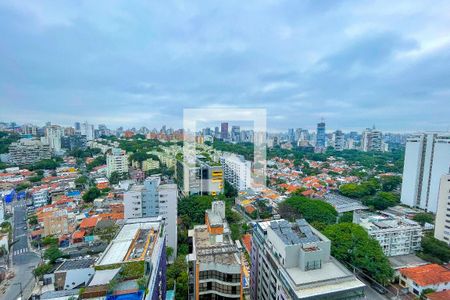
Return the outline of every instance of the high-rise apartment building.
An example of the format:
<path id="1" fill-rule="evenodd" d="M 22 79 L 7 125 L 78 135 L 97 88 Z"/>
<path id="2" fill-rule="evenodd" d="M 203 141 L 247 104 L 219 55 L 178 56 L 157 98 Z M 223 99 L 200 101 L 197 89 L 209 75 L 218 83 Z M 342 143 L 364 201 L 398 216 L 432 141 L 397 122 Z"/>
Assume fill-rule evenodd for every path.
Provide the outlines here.
<path id="1" fill-rule="evenodd" d="M 361 142 L 361 150 L 365 152 L 376 151 L 384 151 L 384 148 L 382 132 L 378 130 L 368 128 L 363 132 Z"/>
<path id="2" fill-rule="evenodd" d="M 356 278 L 351 272 L 330 255 L 331 241 L 312 227 L 303 219 L 298 220 L 292 224 L 284 219 L 257 223 L 253 231 L 251 258 L 250 289 L 250 296 L 251 300 L 288 299 L 359 299 L 363 297 L 365 285 Z"/>
<path id="3" fill-rule="evenodd" d="M 224 175 L 225 180 L 231 184 L 235 189 L 239 191 L 244 190 L 250 188 L 251 184 L 251 162 L 245 160 L 243 156 L 239 156 L 235 154 L 225 154 L 219 159 L 223 167 Z"/>
<path id="4" fill-rule="evenodd" d="M 240 142 L 241 140 L 241 136 L 240 126 L 233 125 L 231 131 L 231 140 L 234 142 Z"/>
<path id="5" fill-rule="evenodd" d="M 321 150 L 325 149 L 326 145 L 326 143 L 325 122 L 321 122 L 317 124 L 316 145 L 315 143 L 315 145 L 316 149 Z"/>
<path id="6" fill-rule="evenodd" d="M 63 130 L 60 126 L 56 125 L 52 125 L 45 128 L 45 138 L 46 142 L 54 152 L 60 152 L 61 150 L 61 139 L 63 135 Z"/>
<path id="7" fill-rule="evenodd" d="M 215 195 L 223 193 L 224 186 L 223 167 L 219 164 L 204 158 L 197 158 L 193 164 L 182 160 L 177 160 L 176 164 L 175 175 L 179 189 L 183 195 L 206 194 L 215 196 Z"/>
<path id="8" fill-rule="evenodd" d="M 401 202 L 412 207 L 418 207 L 436 213 L 437 209 L 439 185 L 442 176 L 448 173 L 450 165 L 450 133 L 421 133 L 413 136 L 408 139 L 406 144 L 401 197 Z"/>
<path id="9" fill-rule="evenodd" d="M 128 191 L 124 193 L 124 215 L 125 219 L 152 217 L 161 217 L 163 220 L 166 227 L 167 240 L 167 244 L 174 250 L 173 257 L 176 257 L 177 243 L 177 196 L 178 196 L 176 184 L 161 184 L 161 178 L 158 176 L 151 176 L 146 179 L 142 185 L 133 185 Z"/>
<path id="10" fill-rule="evenodd" d="M 333 135 L 334 147 L 335 150 L 338 151 L 343 151 L 345 146 L 345 140 L 343 132 L 340 130 L 336 130 Z"/>
<path id="11" fill-rule="evenodd" d="M 80 122 L 75 122 L 74 124 L 74 128 L 76 132 L 80 133 L 81 131 L 81 126 Z"/>
<path id="12" fill-rule="evenodd" d="M 222 201 L 214 201 L 212 204 L 212 209 L 207 210 L 205 214 L 205 225 L 198 225 L 189 231 L 189 237 L 192 241 L 192 252 L 187 256 L 189 272 L 189 299 L 203 300 L 216 299 L 243 299 L 241 254 L 233 240 L 231 238 L 229 226 L 225 218 L 225 203 Z"/>
<path id="13" fill-rule="evenodd" d="M 119 148 L 114 148 L 110 150 L 109 150 L 106 156 L 107 168 L 107 176 L 110 177 L 113 172 L 117 172 L 121 174 L 123 173 L 127 173 L 128 171 L 128 156 L 125 151 Z"/>
<path id="14" fill-rule="evenodd" d="M 48 144 L 42 142 L 38 140 L 26 139 L 22 139 L 18 141 L 10 144 L 9 149 L 10 159 L 13 164 L 22 165 L 30 165 L 41 160 L 51 158 L 51 150 Z"/>
<path id="15" fill-rule="evenodd" d="M 72 151 L 78 149 L 82 149 L 82 150 L 86 149 L 87 140 L 85 135 L 75 134 L 74 135 L 64 136 L 61 139 L 61 147 L 70 151 Z"/>
<path id="16" fill-rule="evenodd" d="M 295 132 L 293 128 L 289 128 L 288 130 L 287 137 L 289 142 L 291 143 L 295 143 Z"/>
<path id="17" fill-rule="evenodd" d="M 89 141 L 93 140 L 95 137 L 94 125 L 90 124 L 86 122 L 85 122 L 80 125 L 80 131 L 81 135 L 87 136 L 86 137 L 86 139 Z"/>
<path id="18" fill-rule="evenodd" d="M 221 139 L 225 140 L 228 139 L 228 124 L 227 122 L 223 122 L 222 124 L 221 122 Z"/>
<path id="19" fill-rule="evenodd" d="M 438 205 L 436 215 L 434 237 L 450 245 L 450 174 L 446 174 L 441 177 L 439 189 L 438 199 Z"/>
<path id="20" fill-rule="evenodd" d="M 37 135 L 38 130 L 37 126 L 30 124 L 25 124 L 21 126 L 21 132 L 26 135 Z"/>

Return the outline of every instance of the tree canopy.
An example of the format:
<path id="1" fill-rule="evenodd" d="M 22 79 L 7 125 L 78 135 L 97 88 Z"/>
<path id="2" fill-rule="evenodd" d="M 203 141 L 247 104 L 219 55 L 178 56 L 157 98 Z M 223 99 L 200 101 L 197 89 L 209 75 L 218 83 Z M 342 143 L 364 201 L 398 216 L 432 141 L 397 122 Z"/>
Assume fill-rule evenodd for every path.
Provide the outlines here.
<path id="1" fill-rule="evenodd" d="M 365 199 L 361 202 L 365 205 L 372 207 L 375 209 L 379 210 L 383 210 L 389 207 L 395 206 L 396 205 L 400 203 L 400 199 L 399 195 L 392 192 L 386 192 L 380 191 L 375 194 L 375 195 Z"/>
<path id="2" fill-rule="evenodd" d="M 448 263 L 450 260 L 450 247 L 446 243 L 435 238 L 429 234 L 423 237 L 421 243 L 422 249 L 422 253 L 421 257 L 429 261 L 436 263 Z"/>
<path id="3" fill-rule="evenodd" d="M 434 222 L 434 215 L 430 213 L 417 213 L 417 214 L 413 216 L 413 220 L 421 224 L 422 226 L 426 223 L 433 224 Z"/>
<path id="4" fill-rule="evenodd" d="M 56 245 L 53 245 L 46 249 L 43 256 L 46 260 L 47 259 L 53 264 L 57 259 L 62 257 L 63 255 L 63 254 Z"/>
<path id="5" fill-rule="evenodd" d="M 101 191 L 96 187 L 91 187 L 83 194 L 82 199 L 86 202 L 91 202 L 97 198 L 101 195 Z"/>
<path id="6" fill-rule="evenodd" d="M 374 195 L 380 188 L 380 186 L 379 182 L 375 179 L 371 179 L 358 184 L 354 183 L 344 184 L 340 186 L 339 190 L 342 195 L 352 198 L 362 198 L 366 196 Z"/>
<path id="7" fill-rule="evenodd" d="M 366 231 L 359 225 L 351 223 L 341 223 L 327 226 L 323 232 L 331 241 L 331 254 L 338 260 L 352 265 L 365 271 L 366 272 L 377 281 L 383 284 L 388 284 L 394 273 L 387 258 L 384 254 L 378 242 L 370 237 Z"/>
<path id="8" fill-rule="evenodd" d="M 278 210 L 280 216 L 291 221 L 302 217 L 306 219 L 309 223 L 316 222 L 327 224 L 332 224 L 336 222 L 337 213 L 333 206 L 325 202 L 320 200 L 316 200 L 308 198 L 301 196 L 293 196 L 280 203 Z"/>

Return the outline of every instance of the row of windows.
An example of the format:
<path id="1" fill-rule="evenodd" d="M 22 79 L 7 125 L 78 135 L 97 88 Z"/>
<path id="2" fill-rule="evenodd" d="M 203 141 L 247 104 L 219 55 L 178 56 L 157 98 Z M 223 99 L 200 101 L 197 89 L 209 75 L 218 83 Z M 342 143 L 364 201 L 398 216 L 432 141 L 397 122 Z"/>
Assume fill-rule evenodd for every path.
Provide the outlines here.
<path id="1" fill-rule="evenodd" d="M 239 294 L 240 292 L 240 286 L 230 286 L 222 284 L 215 282 L 208 282 L 206 283 L 200 283 L 199 286 L 199 292 L 214 291 L 219 292 L 225 294 Z"/>
<path id="2" fill-rule="evenodd" d="M 208 270 L 210 271 L 200 271 L 199 274 L 199 279 L 201 280 L 210 279 L 214 279 L 226 282 L 236 283 L 240 282 L 240 274 L 228 274 L 213 270 Z"/>

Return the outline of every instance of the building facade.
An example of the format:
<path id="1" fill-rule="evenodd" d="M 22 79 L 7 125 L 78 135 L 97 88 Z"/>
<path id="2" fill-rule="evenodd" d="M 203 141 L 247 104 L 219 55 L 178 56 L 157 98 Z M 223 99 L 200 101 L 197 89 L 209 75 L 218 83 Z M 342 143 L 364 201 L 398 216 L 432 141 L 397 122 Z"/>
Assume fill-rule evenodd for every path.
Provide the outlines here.
<path id="1" fill-rule="evenodd" d="M 60 126 L 56 125 L 52 125 L 45 128 L 45 138 L 46 142 L 54 152 L 58 152 L 61 151 L 61 139 L 63 135 L 63 130 Z"/>
<path id="2" fill-rule="evenodd" d="M 450 174 L 446 174 L 441 177 L 438 200 L 438 206 L 436 214 L 435 225 L 434 237 L 450 245 Z"/>
<path id="3" fill-rule="evenodd" d="M 371 237 L 378 241 L 383 251 L 386 256 L 392 256 L 412 254 L 421 248 L 422 227 L 416 222 L 403 217 L 399 217 L 385 213 L 383 214 L 377 214 L 359 211 L 355 211 L 353 215 L 353 222 L 363 227 Z"/>
<path id="4" fill-rule="evenodd" d="M 383 151 L 384 151 L 383 138 L 382 132 L 378 130 L 375 130 L 375 128 L 368 128 L 364 131 L 363 132 L 361 142 L 361 150 L 365 152 L 378 151 L 376 152 Z"/>
<path id="5" fill-rule="evenodd" d="M 113 148 L 108 152 L 106 156 L 107 168 L 107 174 L 108 178 L 110 177 L 113 172 L 124 173 L 128 173 L 128 156 L 124 150 L 117 148 Z"/>
<path id="6" fill-rule="evenodd" d="M 417 207 L 435 213 L 437 212 L 439 185 L 442 176 L 448 173 L 450 165 L 450 133 L 422 133 L 410 137 L 407 141 L 405 152 L 401 198 L 402 203 L 412 207 Z"/>
<path id="7" fill-rule="evenodd" d="M 303 219 L 298 220 L 292 224 L 282 219 L 281 220 L 261 222 L 257 223 L 253 231 L 251 256 L 250 295 L 251 300 L 286 299 L 364 299 L 364 285 L 348 270 L 330 255 L 331 241 L 312 227 Z"/>
<path id="8" fill-rule="evenodd" d="M 250 188 L 251 184 L 251 162 L 245 160 L 243 156 L 239 156 L 234 154 L 225 154 L 219 159 L 223 167 L 224 176 L 225 180 L 231 184 L 237 191 L 244 190 Z"/>
<path id="9" fill-rule="evenodd" d="M 317 128 L 316 143 L 315 145 L 316 149 L 323 150 L 325 149 L 326 145 L 326 132 L 325 126 L 326 126 L 325 122 L 321 122 L 317 124 Z"/>
<path id="10" fill-rule="evenodd" d="M 345 140 L 343 132 L 341 130 L 337 130 L 333 135 L 333 137 L 334 147 L 335 151 L 343 151 L 345 147 Z"/>
<path id="11" fill-rule="evenodd" d="M 163 220 L 166 227 L 165 231 L 167 235 L 167 243 L 174 251 L 173 257 L 176 257 L 177 245 L 177 204 L 178 192 L 176 184 L 161 184 L 160 176 L 151 176 L 146 179 L 143 185 L 133 185 L 130 190 L 124 193 L 124 215 L 125 219 L 130 219 L 152 217 L 161 217 Z"/>
<path id="12" fill-rule="evenodd" d="M 185 196 L 199 194 L 217 195 L 223 193 L 224 187 L 224 174 L 223 167 L 217 164 L 204 161 L 205 160 L 196 159 L 196 163 L 190 164 L 181 160 L 177 160 L 176 165 L 175 175 L 180 192 Z"/>
<path id="13" fill-rule="evenodd" d="M 51 150 L 49 145 L 42 142 L 38 140 L 26 139 L 22 139 L 18 141 L 10 144 L 9 149 L 10 159 L 13 164 L 22 165 L 30 165 L 44 159 L 51 159 Z"/>
<path id="14" fill-rule="evenodd" d="M 192 241 L 192 252 L 187 256 L 189 272 L 189 299 L 201 300 L 218 299 L 243 299 L 242 276 L 241 254 L 233 240 L 231 241 L 230 230 L 225 218 L 225 203 L 222 201 L 216 201 L 212 203 L 212 209 L 207 210 L 205 214 L 205 225 L 198 225 L 189 231 L 189 237 Z"/>
<path id="15" fill-rule="evenodd" d="M 225 140 L 228 139 L 228 134 L 229 136 L 228 129 L 228 124 L 227 122 L 223 122 L 222 124 L 221 122 L 221 130 L 220 135 L 221 139 Z"/>

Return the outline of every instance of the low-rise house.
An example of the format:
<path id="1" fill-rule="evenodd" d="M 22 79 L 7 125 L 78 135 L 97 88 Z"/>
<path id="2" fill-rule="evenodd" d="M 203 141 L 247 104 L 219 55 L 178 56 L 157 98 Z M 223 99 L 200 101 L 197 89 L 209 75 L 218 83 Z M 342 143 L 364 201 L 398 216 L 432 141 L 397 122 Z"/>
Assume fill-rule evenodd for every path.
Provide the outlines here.
<path id="1" fill-rule="evenodd" d="M 445 291 L 450 289 L 450 270 L 444 267 L 437 264 L 429 264 L 417 267 L 400 269 L 400 277 L 399 282 L 400 286 L 408 289 L 408 291 L 420 297 L 423 291 L 432 289 L 437 292 Z"/>

